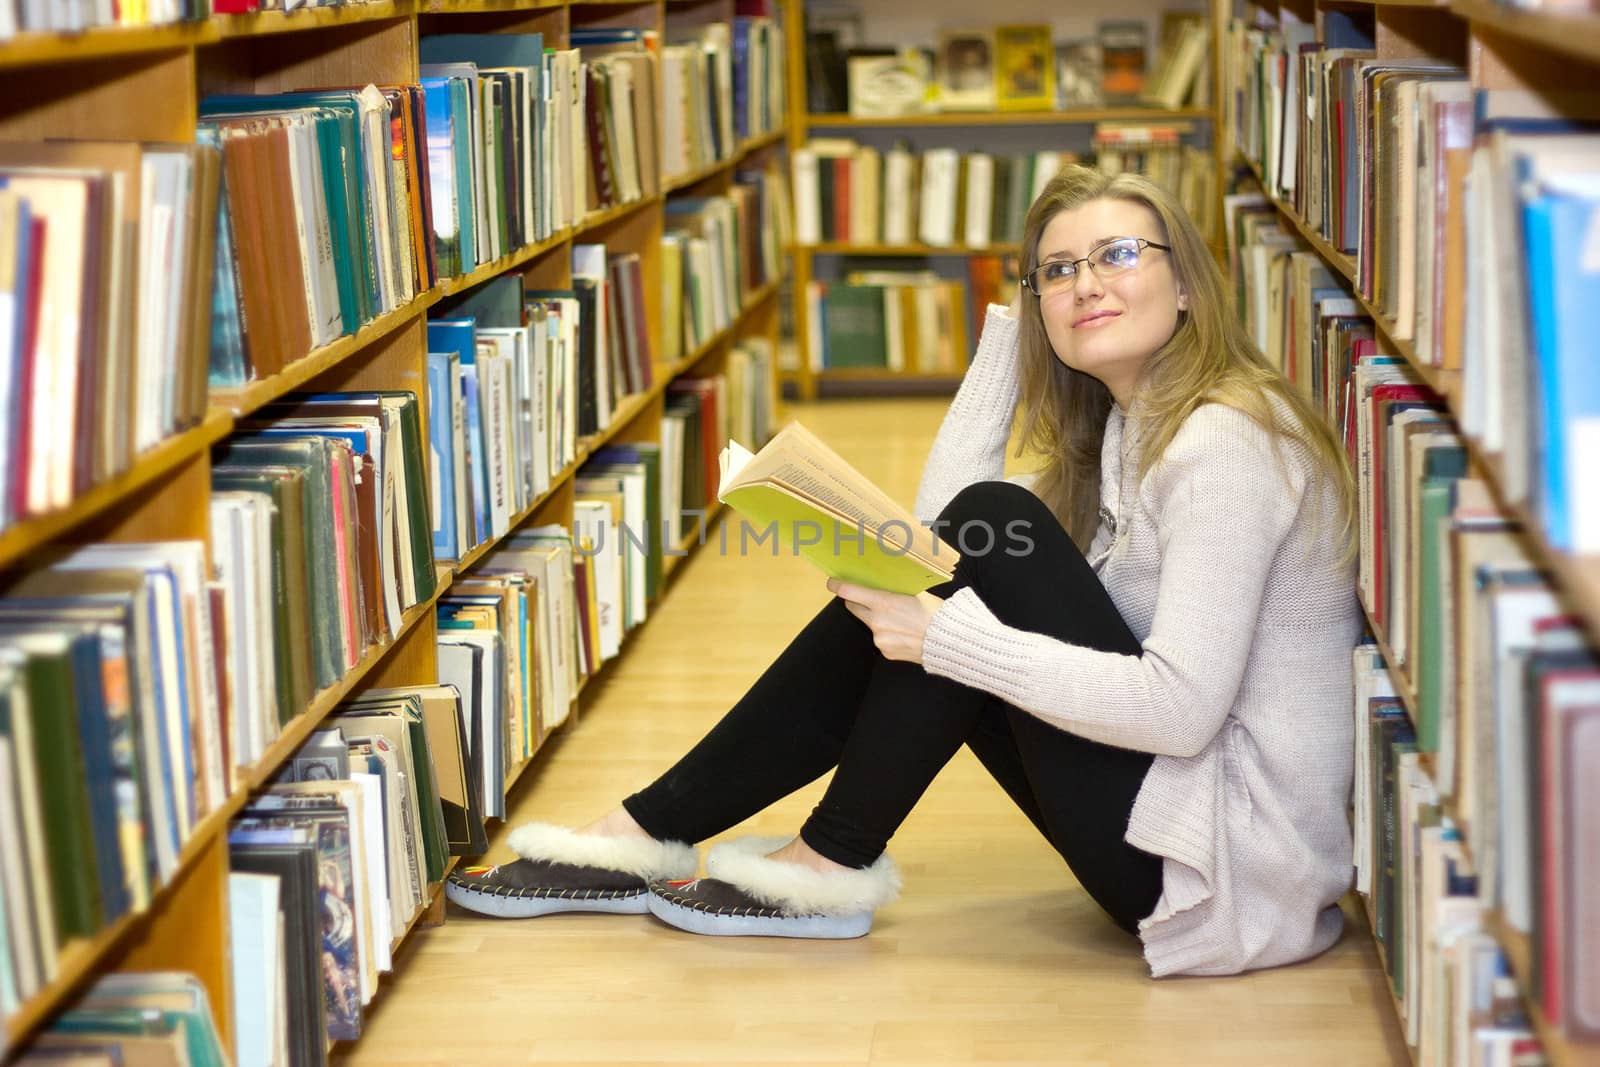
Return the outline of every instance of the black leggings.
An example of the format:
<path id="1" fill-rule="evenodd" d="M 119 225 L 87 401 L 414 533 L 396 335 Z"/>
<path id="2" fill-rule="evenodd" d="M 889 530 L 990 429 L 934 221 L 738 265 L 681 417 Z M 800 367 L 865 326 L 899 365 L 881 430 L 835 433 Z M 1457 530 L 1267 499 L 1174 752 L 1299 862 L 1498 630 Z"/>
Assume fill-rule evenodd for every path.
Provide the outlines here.
<path id="1" fill-rule="evenodd" d="M 1153 910 L 1161 891 L 1161 860 L 1123 841 L 1132 806 L 1154 757 L 1080 738 L 978 690 L 928 673 L 918 664 L 888 660 L 876 651 L 870 630 L 835 598 L 812 620 L 711 732 L 657 781 L 623 801 L 628 813 L 656 839 L 696 842 L 715 836 L 837 767 L 827 791 L 799 833 L 823 857 L 857 869 L 873 863 L 941 768 L 965 743 L 1064 859 L 1090 896 L 1123 928 L 1131 932 Z M 1141 649 L 1085 559 L 1044 504 L 1024 487 L 989 481 L 963 489 L 941 515 L 947 542 L 968 522 L 986 523 L 995 535 L 992 551 L 979 555 L 988 538 L 974 528 L 952 582 L 932 590 L 943 597 L 970 585 L 1002 623 L 1102 651 L 1139 656 Z M 1025 554 L 1007 554 L 1023 544 L 1006 533 L 1018 519 L 1033 547 Z"/>

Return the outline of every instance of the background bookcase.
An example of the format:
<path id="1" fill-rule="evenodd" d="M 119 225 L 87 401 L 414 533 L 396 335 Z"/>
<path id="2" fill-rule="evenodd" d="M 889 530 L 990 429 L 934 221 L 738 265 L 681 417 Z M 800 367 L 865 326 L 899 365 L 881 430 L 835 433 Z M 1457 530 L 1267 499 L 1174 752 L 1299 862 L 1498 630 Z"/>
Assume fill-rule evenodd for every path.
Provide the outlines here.
<path id="1" fill-rule="evenodd" d="M 1371 17 L 1376 55 L 1380 60 L 1416 58 L 1445 61 L 1462 67 L 1474 89 L 1525 89 L 1540 93 L 1593 92 L 1600 83 L 1600 15 L 1513 9 L 1477 0 L 1341 2 L 1336 5 L 1318 0 L 1249 0 L 1236 4 L 1230 15 L 1251 26 L 1271 26 L 1290 20 L 1315 25 L 1319 41 L 1329 10 Z M 1529 508 L 1508 498 L 1501 458 L 1469 434 L 1462 435 L 1470 456 L 1470 476 L 1487 482 L 1500 512 L 1516 521 L 1528 556 L 1545 569 L 1570 615 L 1577 619 L 1591 642 L 1600 642 L 1600 556 L 1568 553 L 1549 544 Z M 1466 389 L 1461 371 L 1432 366 L 1409 341 L 1398 338 L 1396 323 L 1360 293 L 1356 259 L 1333 245 L 1290 204 L 1268 191 L 1266 195 L 1288 231 L 1298 234 L 1345 283 L 1372 321 L 1383 351 L 1402 357 L 1414 373 L 1445 401 L 1453 418 L 1465 409 Z M 1509 926 L 1499 913 L 1491 913 L 1485 926 L 1506 954 L 1525 1001 L 1525 1008 L 1550 1063 L 1557 1067 L 1600 1066 L 1600 1042 L 1569 1040 L 1526 992 L 1534 955 L 1529 936 Z M 1416 667 L 1397 658 L 1386 633 L 1364 605 L 1394 687 L 1414 723 L 1418 717 Z M 1230 156 L 1266 188 L 1262 167 L 1233 146 L 1241 143 L 1234 129 L 1223 132 Z M 1423 766 L 1432 772 L 1431 757 L 1424 753 Z M 1376 923 L 1369 898 L 1366 917 Z M 1457 810 L 1460 797 L 1446 807 Z"/>
<path id="2" fill-rule="evenodd" d="M 565 47 L 573 27 L 653 28 L 733 19 L 735 0 L 658 0 L 576 3 L 529 0 L 378 0 L 348 7 L 224 16 L 174 26 L 96 29 L 73 35 L 24 34 L 0 44 L 0 141 L 57 138 L 193 142 L 200 98 L 221 91 L 267 93 L 319 86 L 417 82 L 419 40 L 443 32 L 540 32 L 550 46 Z M 663 193 L 590 214 L 577 225 L 441 284 L 349 335 L 239 390 L 213 393 L 204 422 L 145 452 L 130 469 L 55 511 L 0 530 L 0 595 L 16 577 L 81 543 L 183 539 L 208 541 L 211 448 L 231 432 L 237 420 L 290 391 L 400 389 L 426 396 L 427 315 L 437 301 L 510 271 L 524 275 L 529 288 L 568 288 L 572 244 L 597 242 L 641 257 L 647 324 L 659 356 L 663 321 L 660 249 L 669 197 L 726 193 L 740 168 L 776 166 L 787 136 L 782 128 L 740 144 L 728 159 L 663 182 Z M 408 612 L 395 638 L 370 650 L 339 682 L 316 695 L 222 806 L 207 816 L 183 851 L 177 876 L 154 896 L 149 908 L 64 948 L 59 977 L 30 1000 L 0 1033 L 2 1062 L 102 972 L 171 969 L 194 972 L 206 986 L 224 1048 L 233 1047 L 227 931 L 228 821 L 343 699 L 368 687 L 427 684 L 437 681 L 435 603 L 458 575 L 493 547 L 490 541 L 458 560 L 438 562 L 438 592 Z M 573 524 L 574 474 L 591 453 L 608 442 L 659 441 L 667 385 L 676 377 L 722 372 L 733 344 L 747 337 L 779 341 L 778 282 L 750 293 L 733 323 L 672 363 L 656 362 L 652 388 L 625 398 L 607 428 L 579 442 L 576 461 L 554 475 L 550 489 L 513 518 L 513 529 L 524 524 Z M 407 927 L 443 920 L 441 884 Z M 531 758 L 507 777 L 512 789 Z"/>
<path id="3" fill-rule="evenodd" d="M 791 150 L 804 146 L 811 137 L 844 136 L 886 141 L 896 135 L 910 138 L 917 149 L 939 143 L 965 150 L 982 147 L 999 136 L 1007 145 L 1025 148 L 1067 148 L 1087 143 L 1087 128 L 1101 122 L 1190 122 L 1209 129 L 1210 152 L 1220 199 L 1228 142 L 1220 134 L 1221 69 L 1218 47 L 1229 10 L 1221 0 L 1193 6 L 1207 14 L 1212 37 L 1201 77 L 1211 79 L 1210 106 L 1169 110 L 1140 106 L 1110 106 L 1065 110 L 932 113 L 888 118 L 862 118 L 837 113 L 808 114 L 805 16 L 801 3 L 785 7 L 790 111 L 787 122 Z M 931 375 L 872 368 L 811 369 L 808 359 L 807 284 L 822 274 L 817 260 L 827 257 L 938 257 L 955 262 L 979 254 L 1017 254 L 1017 245 L 1001 243 L 984 247 L 822 243 L 792 245 L 792 334 L 799 361 L 782 375 L 786 387 L 805 400 L 820 394 L 870 391 L 954 392 L 962 374 Z M 932 45 L 940 28 L 1056 20 L 1057 14 L 1009 6 L 977 12 L 958 3 L 865 5 L 869 41 Z M 1096 3 L 1068 14 L 1089 28 L 1101 17 L 1142 17 L 1152 22 L 1149 56 L 1155 59 L 1155 22 L 1162 10 L 1189 6 L 1177 1 L 1133 7 Z M 976 335 L 967 337 L 969 347 L 976 344 Z M 1062 136 L 1075 126 L 1071 140 Z M 1220 255 L 1221 240 L 1213 241 Z"/>

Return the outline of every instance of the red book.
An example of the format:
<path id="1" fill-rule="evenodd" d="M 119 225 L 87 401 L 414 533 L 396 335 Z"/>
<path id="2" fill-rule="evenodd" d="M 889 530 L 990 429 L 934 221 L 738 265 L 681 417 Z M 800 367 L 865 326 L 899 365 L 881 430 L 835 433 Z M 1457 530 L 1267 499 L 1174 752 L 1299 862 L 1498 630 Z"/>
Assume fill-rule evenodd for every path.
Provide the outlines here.
<path id="1" fill-rule="evenodd" d="M 1385 614 L 1387 581 L 1385 532 L 1387 528 L 1385 498 L 1388 485 L 1388 472 L 1386 462 L 1386 445 L 1389 427 L 1394 414 L 1412 407 L 1443 407 L 1439 396 L 1426 386 L 1402 384 L 1386 384 L 1375 387 L 1370 398 L 1372 417 L 1371 466 L 1373 482 L 1370 530 L 1373 555 L 1373 603 L 1368 605 L 1374 620 L 1380 627 L 1386 626 Z"/>

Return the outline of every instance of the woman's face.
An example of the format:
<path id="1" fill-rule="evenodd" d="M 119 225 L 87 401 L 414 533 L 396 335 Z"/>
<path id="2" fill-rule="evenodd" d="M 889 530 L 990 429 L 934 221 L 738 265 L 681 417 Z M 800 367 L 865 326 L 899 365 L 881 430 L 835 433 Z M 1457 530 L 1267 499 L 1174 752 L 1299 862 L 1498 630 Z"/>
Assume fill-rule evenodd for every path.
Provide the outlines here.
<path id="1" fill-rule="evenodd" d="M 1120 406 L 1126 409 L 1147 361 L 1176 331 L 1180 311 L 1188 306 L 1177 281 L 1170 252 L 1148 247 L 1140 250 L 1137 267 L 1105 280 L 1085 263 L 1077 263 L 1077 275 L 1061 290 L 1040 298 L 1040 308 L 1047 336 L 1057 357 L 1064 365 L 1095 377 L 1107 386 Z M 1160 244 L 1168 243 L 1155 213 L 1144 204 L 1116 199 L 1098 199 L 1056 214 L 1046 225 L 1038 242 L 1038 265 L 1057 259 L 1077 260 L 1089 256 L 1108 241 L 1119 238 L 1142 238 Z"/>

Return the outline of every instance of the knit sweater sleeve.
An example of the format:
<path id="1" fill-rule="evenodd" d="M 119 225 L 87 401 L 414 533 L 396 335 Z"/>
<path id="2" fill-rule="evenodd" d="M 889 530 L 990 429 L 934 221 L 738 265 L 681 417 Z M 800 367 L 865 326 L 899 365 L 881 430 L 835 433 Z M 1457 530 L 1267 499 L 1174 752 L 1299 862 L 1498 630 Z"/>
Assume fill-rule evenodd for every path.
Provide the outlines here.
<path id="1" fill-rule="evenodd" d="M 1160 755 L 1195 756 L 1206 748 L 1232 708 L 1245 672 L 1269 569 L 1298 511 L 1308 481 L 1304 470 L 1246 415 L 1220 405 L 1206 405 L 1190 417 L 1141 486 L 1141 495 L 1156 521 L 1161 548 L 1155 607 L 1150 631 L 1138 657 L 1097 651 L 1004 625 L 969 587 L 956 593 L 935 613 L 925 637 L 924 664 L 928 671 L 986 691 L 1045 720 L 1092 740 Z"/>
<path id="2" fill-rule="evenodd" d="M 1016 368 L 1018 324 L 1000 305 L 990 305 L 974 358 L 936 436 L 917 494 L 915 513 L 920 522 L 931 523 L 960 490 L 977 482 L 1003 478 L 1005 449 L 1010 436 L 1017 399 L 1017 375 Z"/>

